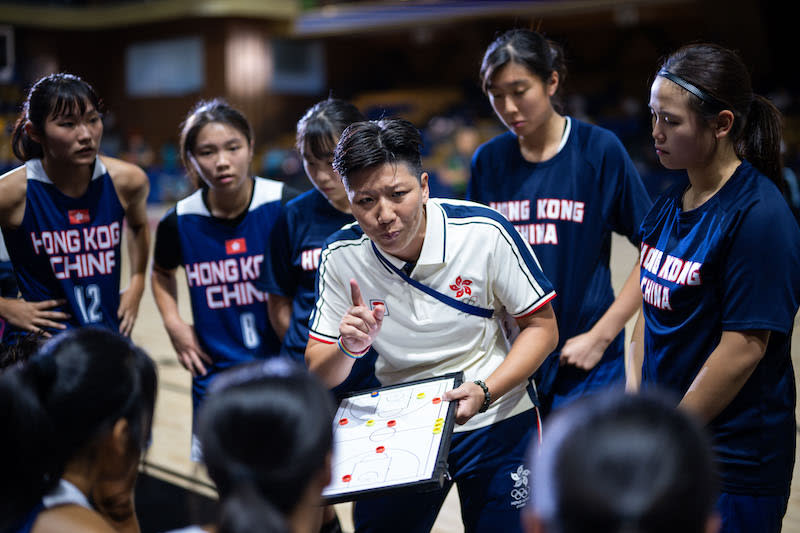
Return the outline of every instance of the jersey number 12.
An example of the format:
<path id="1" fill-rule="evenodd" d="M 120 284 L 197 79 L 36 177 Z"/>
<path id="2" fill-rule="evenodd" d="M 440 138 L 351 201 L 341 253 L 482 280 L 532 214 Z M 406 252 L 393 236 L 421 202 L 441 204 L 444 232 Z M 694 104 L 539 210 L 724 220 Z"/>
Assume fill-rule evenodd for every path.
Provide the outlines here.
<path id="1" fill-rule="evenodd" d="M 84 324 L 98 323 L 102 321 L 102 315 L 100 311 L 100 290 L 98 286 L 94 284 L 84 286 L 75 286 L 74 291 L 75 299 L 82 316 L 82 320 Z"/>

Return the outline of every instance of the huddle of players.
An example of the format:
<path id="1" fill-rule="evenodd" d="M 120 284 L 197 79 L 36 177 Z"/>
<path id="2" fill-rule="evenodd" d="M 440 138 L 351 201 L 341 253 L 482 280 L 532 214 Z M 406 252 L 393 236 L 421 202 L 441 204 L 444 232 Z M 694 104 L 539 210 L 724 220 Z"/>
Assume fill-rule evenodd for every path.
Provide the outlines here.
<path id="1" fill-rule="evenodd" d="M 428 198 L 427 175 L 420 166 L 420 134 L 405 120 L 368 121 L 351 105 L 331 98 L 312 107 L 298 123 L 297 146 L 314 189 L 295 198 L 281 183 L 249 175 L 254 135 L 245 117 L 222 101 L 201 102 L 189 113 L 181 132 L 181 157 L 198 190 L 171 209 L 158 225 L 151 283 L 156 302 L 180 362 L 193 373 L 193 401 L 198 409 L 213 376 L 231 366 L 279 352 L 302 361 L 338 392 L 392 383 L 458 369 L 469 379 L 447 397 L 460 405 L 450 460 L 468 530 L 518 529 L 528 487 L 525 452 L 543 416 L 581 396 L 626 382 L 629 390 L 663 387 L 677 395 L 681 407 L 698 416 L 712 435 L 722 491 L 715 505 L 724 531 L 779 531 L 788 499 L 795 445 L 794 384 L 789 345 L 800 289 L 800 234 L 780 191 L 780 115 L 766 99 L 752 93 L 747 70 L 733 52 L 710 44 L 679 49 L 664 62 L 652 84 L 649 103 L 656 152 L 667 169 L 686 169 L 686 179 L 652 204 L 628 155 L 614 134 L 557 112 L 557 94 L 566 74 L 561 49 L 534 31 L 510 30 L 486 49 L 480 78 L 491 105 L 509 131 L 480 146 L 473 159 L 468 198 L 483 204 Z M 142 296 L 149 239 L 144 208 L 148 182 L 140 168 L 97 154 L 102 129 L 100 101 L 86 82 L 62 73 L 41 79 L 31 90 L 14 134 L 14 151 L 26 164 L 0 179 L 0 219 L 23 299 L 0 298 L 0 313 L 21 329 L 48 331 L 96 323 L 129 334 Z M 429 530 L 447 491 L 357 502 L 354 520 L 359 531 Z M 609 285 L 610 232 L 625 234 L 642 253 L 617 298 Z M 194 327 L 177 315 L 176 267 L 187 271 Z M 119 296 L 120 234 L 125 218 L 133 273 L 128 289 Z M 626 369 L 622 328 L 643 304 Z M 497 321 L 503 314 L 519 331 L 511 336 Z M 527 383 L 535 370 L 537 397 Z"/>

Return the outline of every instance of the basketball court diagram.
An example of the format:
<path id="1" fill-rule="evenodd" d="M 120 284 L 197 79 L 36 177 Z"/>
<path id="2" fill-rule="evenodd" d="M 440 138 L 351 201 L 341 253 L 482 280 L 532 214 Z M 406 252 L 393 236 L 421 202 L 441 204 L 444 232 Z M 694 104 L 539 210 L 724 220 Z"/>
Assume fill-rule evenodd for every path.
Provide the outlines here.
<path id="1" fill-rule="evenodd" d="M 442 398 L 445 392 L 454 388 L 454 377 L 448 377 L 443 379 L 426 381 L 363 393 L 344 398 L 339 405 L 334 421 L 334 442 L 331 483 L 323 491 L 323 497 L 334 497 L 351 492 L 367 491 L 429 480 L 434 477 L 450 404 Z"/>

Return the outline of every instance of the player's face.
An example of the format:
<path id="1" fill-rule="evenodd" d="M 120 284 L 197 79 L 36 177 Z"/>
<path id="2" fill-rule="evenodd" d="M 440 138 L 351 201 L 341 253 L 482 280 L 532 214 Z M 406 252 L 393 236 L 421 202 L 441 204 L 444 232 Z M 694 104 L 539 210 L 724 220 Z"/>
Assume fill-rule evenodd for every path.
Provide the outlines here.
<path id="1" fill-rule="evenodd" d="M 507 64 L 494 74 L 488 89 L 489 101 L 497 115 L 507 128 L 519 136 L 524 137 L 534 135 L 540 130 L 554 111 L 550 99 L 555 94 L 558 84 L 558 76 L 554 72 L 547 81 L 543 81 L 524 66 L 517 63 L 512 62 Z"/>
<path id="2" fill-rule="evenodd" d="M 333 154 L 330 154 L 323 158 L 317 158 L 311 153 L 304 150 L 302 155 L 304 169 L 309 179 L 317 190 L 337 209 L 344 212 L 350 212 L 350 207 L 344 186 L 339 176 L 332 167 Z"/>
<path id="3" fill-rule="evenodd" d="M 102 121 L 99 113 L 92 104 L 87 102 L 85 111 L 82 115 L 77 106 L 58 116 L 49 116 L 45 121 L 43 135 L 33 134 L 33 138 L 39 142 L 43 148 L 44 158 L 48 163 L 79 165 L 89 165 L 93 163 L 98 152 L 99 146 L 103 131 Z"/>
<path id="4" fill-rule="evenodd" d="M 651 88 L 649 106 L 651 111 L 652 131 L 656 153 L 662 165 L 669 169 L 689 169 L 700 168 L 707 164 L 713 152 L 714 140 L 713 132 L 689 105 L 689 94 L 672 81 L 659 76 L 655 80 Z"/>
<path id="5" fill-rule="evenodd" d="M 419 181 L 405 164 L 387 164 L 358 172 L 347 179 L 346 188 L 352 211 L 362 229 L 381 249 L 394 256 L 407 261 L 416 261 L 421 251 L 425 235 L 426 224 L 425 207 L 429 194 L 427 173 L 422 173 Z"/>
<path id="6" fill-rule="evenodd" d="M 250 165 L 252 158 L 252 145 L 248 143 L 244 134 L 234 127 L 228 124 L 219 122 L 210 122 L 199 130 L 190 159 L 198 176 L 210 189 L 221 191 L 226 190 L 230 191 L 237 190 L 249 182 L 250 172 Z"/>

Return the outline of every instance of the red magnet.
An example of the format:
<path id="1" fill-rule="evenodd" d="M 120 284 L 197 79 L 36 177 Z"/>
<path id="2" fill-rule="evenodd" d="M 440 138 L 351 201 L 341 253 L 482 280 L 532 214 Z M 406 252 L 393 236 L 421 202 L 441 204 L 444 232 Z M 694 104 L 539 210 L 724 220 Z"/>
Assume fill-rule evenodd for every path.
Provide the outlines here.
<path id="1" fill-rule="evenodd" d="M 346 425 L 348 423 L 348 419 L 347 418 L 343 418 L 339 420 L 339 425 Z"/>
<path id="2" fill-rule="evenodd" d="M 436 397 L 432 399 L 432 403 L 435 404 L 439 404 L 441 402 L 441 398 L 440 397 Z"/>
<path id="3" fill-rule="evenodd" d="M 385 451 L 385 447 L 383 446 L 378 446 L 376 449 L 376 453 L 383 453 Z"/>
<path id="4" fill-rule="evenodd" d="M 387 426 L 390 427 L 394 427 L 396 425 L 396 421 L 394 420 L 390 420 L 387 422 Z"/>
<path id="5" fill-rule="evenodd" d="M 342 481 L 346 483 L 351 481 L 352 478 L 351 475 L 347 474 L 342 477 Z"/>

